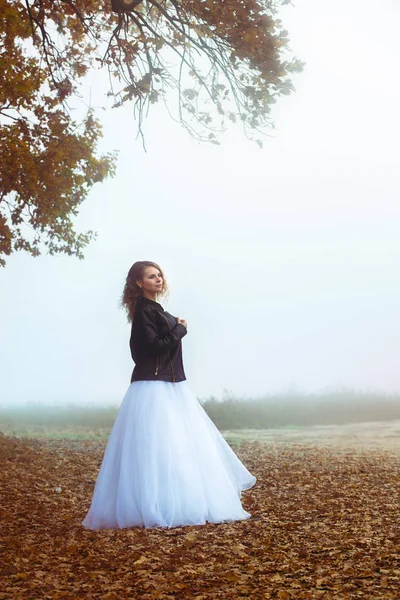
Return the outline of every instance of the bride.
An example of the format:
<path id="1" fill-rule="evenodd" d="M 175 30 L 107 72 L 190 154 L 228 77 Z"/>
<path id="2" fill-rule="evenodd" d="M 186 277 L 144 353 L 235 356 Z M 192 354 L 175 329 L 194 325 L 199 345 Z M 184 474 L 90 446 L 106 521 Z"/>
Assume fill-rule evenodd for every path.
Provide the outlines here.
<path id="1" fill-rule="evenodd" d="M 90 508 L 83 522 L 84 526 L 90 529 L 141 527 L 172 527 L 248 519 L 251 515 L 241 506 L 241 493 L 255 484 L 256 478 L 246 469 L 209 418 L 187 384 L 182 359 L 182 338 L 187 334 L 187 322 L 164 310 L 157 300 L 167 293 L 167 284 L 163 272 L 157 264 L 149 261 L 140 261 L 133 264 L 126 279 L 122 301 L 132 325 L 130 344 L 131 354 L 135 364 L 130 384 L 123 400 L 110 435 L 97 479 Z"/>

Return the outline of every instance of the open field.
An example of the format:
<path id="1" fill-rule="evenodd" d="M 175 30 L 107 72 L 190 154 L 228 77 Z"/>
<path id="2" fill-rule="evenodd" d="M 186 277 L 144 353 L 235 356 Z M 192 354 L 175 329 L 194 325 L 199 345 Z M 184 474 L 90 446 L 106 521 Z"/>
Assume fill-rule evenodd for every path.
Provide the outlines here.
<path id="1" fill-rule="evenodd" d="M 374 421 L 360 423 L 350 423 L 342 425 L 286 426 L 263 429 L 248 429 L 222 430 L 222 434 L 231 445 L 236 447 L 245 442 L 251 441 L 264 442 L 270 444 L 281 443 L 293 444 L 291 443 L 312 444 L 326 447 L 363 449 L 382 449 L 395 452 L 400 451 L 400 420 Z M 89 421 L 81 425 L 65 423 L 58 421 L 48 423 L 44 420 L 38 423 L 1 420 L 0 414 L 0 431 L 9 436 L 24 438 L 107 441 L 112 426 L 93 427 Z"/>
<path id="2" fill-rule="evenodd" d="M 354 446 L 365 443 L 370 447 L 397 446 L 400 429 L 400 394 L 366 393 L 343 390 L 324 394 L 282 394 L 248 399 L 225 395 L 222 402 L 212 397 L 201 402 L 208 415 L 234 446 L 248 440 L 316 443 L 325 445 L 349 443 Z M 107 440 L 118 411 L 118 406 L 44 405 L 38 403 L 12 407 L 0 407 L 0 431 L 7 435 L 20 437 L 37 438 L 92 439 Z"/>
<path id="3" fill-rule="evenodd" d="M 297 600 L 308 599 L 341 599 L 398 600 L 400 585 L 400 449 L 397 422 L 332 427 L 284 428 L 254 432 L 246 430 L 225 432 L 226 439 L 235 441 L 235 452 L 257 478 L 256 486 L 242 495 L 243 505 L 253 516 L 246 521 L 169 529 L 140 529 L 90 531 L 83 528 L 81 522 L 88 508 L 95 480 L 105 447 L 105 440 L 93 436 L 77 438 L 38 436 L 34 439 L 0 436 L 1 543 L 0 600 L 83 599 L 122 600 L 126 598 L 149 600 L 229 600 L 237 598 Z"/>
<path id="4" fill-rule="evenodd" d="M 271 444 L 282 443 L 290 444 L 297 443 L 335 448 L 337 450 L 353 449 L 357 451 L 365 451 L 373 449 L 382 449 L 394 453 L 400 453 L 400 419 L 391 421 L 384 421 L 361 423 L 353 423 L 342 425 L 333 425 L 298 427 L 285 427 L 262 430 L 246 430 L 226 431 L 222 432 L 225 438 L 234 445 L 246 441 L 257 441 Z"/>

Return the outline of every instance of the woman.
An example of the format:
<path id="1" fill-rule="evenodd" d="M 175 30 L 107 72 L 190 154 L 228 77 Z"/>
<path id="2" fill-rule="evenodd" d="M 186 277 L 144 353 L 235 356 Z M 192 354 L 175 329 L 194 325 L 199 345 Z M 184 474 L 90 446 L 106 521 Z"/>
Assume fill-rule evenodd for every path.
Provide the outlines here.
<path id="1" fill-rule="evenodd" d="M 169 527 L 231 521 L 249 518 L 250 514 L 243 509 L 240 500 L 242 491 L 253 486 L 256 480 L 243 465 L 219 432 L 187 385 L 182 360 L 182 339 L 187 333 L 187 322 L 166 312 L 156 300 L 167 294 L 167 284 L 162 271 L 156 263 L 141 260 L 132 266 L 127 277 L 122 299 L 132 325 L 130 344 L 132 357 L 135 363 L 130 385 L 122 403 L 110 435 L 95 487 L 90 509 L 83 522 L 84 526 L 90 529 L 140 527 Z"/>

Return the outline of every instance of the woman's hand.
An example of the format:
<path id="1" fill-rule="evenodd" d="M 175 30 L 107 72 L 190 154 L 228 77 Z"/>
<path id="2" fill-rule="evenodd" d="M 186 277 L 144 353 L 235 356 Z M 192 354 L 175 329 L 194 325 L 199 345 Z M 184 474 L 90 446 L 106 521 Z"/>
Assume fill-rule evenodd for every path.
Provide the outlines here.
<path id="1" fill-rule="evenodd" d="M 177 323 L 179 323 L 185 326 L 186 330 L 187 328 L 187 324 L 186 320 L 182 319 L 181 320 L 178 316 L 177 319 Z"/>

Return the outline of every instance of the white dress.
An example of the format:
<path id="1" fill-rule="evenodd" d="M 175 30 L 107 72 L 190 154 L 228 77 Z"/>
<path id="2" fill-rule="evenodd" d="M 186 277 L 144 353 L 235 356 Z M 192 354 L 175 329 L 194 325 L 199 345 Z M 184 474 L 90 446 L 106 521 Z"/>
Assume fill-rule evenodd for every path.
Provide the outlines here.
<path id="1" fill-rule="evenodd" d="M 83 522 L 84 526 L 90 529 L 141 527 L 170 527 L 240 520 L 251 516 L 241 505 L 241 492 L 252 487 L 257 480 L 244 466 L 222 436 L 188 386 L 186 381 L 175 383 L 160 381 L 134 381 L 129 387 L 122 403 L 109 438 L 93 494 L 91 506 Z"/>

